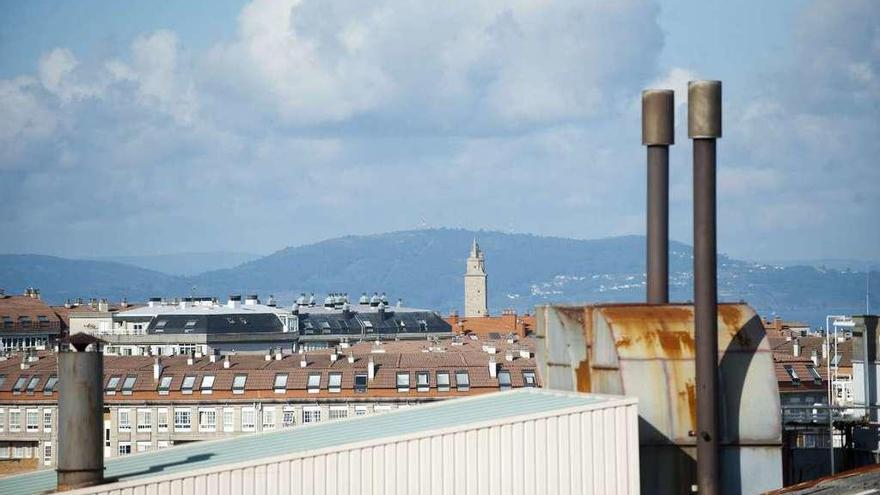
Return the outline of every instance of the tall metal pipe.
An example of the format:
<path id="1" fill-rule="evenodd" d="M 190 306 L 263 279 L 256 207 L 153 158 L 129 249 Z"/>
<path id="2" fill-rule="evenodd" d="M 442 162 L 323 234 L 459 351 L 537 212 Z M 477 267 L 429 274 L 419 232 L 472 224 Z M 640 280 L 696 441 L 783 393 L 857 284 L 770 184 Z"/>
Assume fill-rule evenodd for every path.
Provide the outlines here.
<path id="1" fill-rule="evenodd" d="M 668 286 L 669 164 L 669 146 L 674 144 L 674 92 L 670 90 L 645 90 L 642 94 L 642 144 L 647 147 L 647 239 L 646 254 L 647 302 L 653 304 L 665 304 L 669 302 Z"/>
<path id="2" fill-rule="evenodd" d="M 719 453 L 720 431 L 718 425 L 718 336 L 717 313 L 717 255 L 716 232 L 716 139 L 721 137 L 721 81 L 690 81 L 688 87 L 688 133 L 693 142 L 694 208 L 694 294 L 695 310 L 697 457 L 697 482 L 699 495 L 716 495 L 721 491 Z"/>
<path id="3" fill-rule="evenodd" d="M 77 345 L 78 351 L 61 349 L 57 355 L 59 381 L 58 386 L 59 393 L 57 485 L 60 491 L 92 486 L 103 482 L 104 459 L 103 450 L 103 355 L 97 343 Z"/>

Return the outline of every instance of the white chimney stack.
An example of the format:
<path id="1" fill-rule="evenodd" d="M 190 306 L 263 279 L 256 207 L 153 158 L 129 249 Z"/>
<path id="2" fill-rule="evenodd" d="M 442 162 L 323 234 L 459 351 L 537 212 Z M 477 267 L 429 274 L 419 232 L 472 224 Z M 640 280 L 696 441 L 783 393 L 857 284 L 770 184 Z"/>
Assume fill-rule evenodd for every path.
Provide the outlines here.
<path id="1" fill-rule="evenodd" d="M 521 349 L 519 352 L 521 358 L 528 359 L 531 357 L 531 354 L 529 350 L 525 349 Z"/>
<path id="2" fill-rule="evenodd" d="M 156 356 L 154 360 L 153 369 L 153 375 L 154 381 L 158 381 L 161 375 L 162 367 L 159 356 Z"/>
<path id="3" fill-rule="evenodd" d="M 308 364 L 307 360 L 305 355 L 303 353 L 300 363 L 300 367 L 302 368 L 306 368 Z"/>
<path id="4" fill-rule="evenodd" d="M 211 363 L 215 363 L 217 359 L 217 357 L 216 353 L 213 353 L 209 355 L 209 360 Z"/>
<path id="5" fill-rule="evenodd" d="M 507 362 L 511 362 L 514 360 L 514 356 L 512 351 L 508 350 L 505 354 L 505 359 Z"/>
<path id="6" fill-rule="evenodd" d="M 337 361 L 338 357 L 338 355 L 334 350 L 334 352 L 330 354 L 330 361 L 333 362 Z"/>
<path id="7" fill-rule="evenodd" d="M 495 378 L 497 377 L 497 363 L 494 356 L 490 356 L 490 359 L 488 365 L 490 377 Z"/>
<path id="8" fill-rule="evenodd" d="M 368 377 L 371 382 L 375 377 L 375 365 L 374 361 L 372 357 L 370 357 L 368 364 Z"/>
<path id="9" fill-rule="evenodd" d="M 264 356 L 264 360 L 267 361 L 271 361 L 272 359 L 272 355 L 270 354 L 265 354 Z"/>
<path id="10" fill-rule="evenodd" d="M 283 357 L 281 348 L 278 348 L 276 351 L 275 356 L 275 360 L 278 361 L 282 360 Z"/>
<path id="11" fill-rule="evenodd" d="M 223 365 L 224 369 L 226 369 L 230 368 L 231 364 L 230 362 L 229 355 L 226 355 L 224 361 Z"/>
<path id="12" fill-rule="evenodd" d="M 824 361 L 828 359 L 828 343 L 827 341 L 822 343 L 822 348 L 821 346 L 822 352 L 822 360 Z"/>
<path id="13" fill-rule="evenodd" d="M 811 352 L 811 362 L 812 360 L 814 366 L 818 366 L 818 360 L 819 362 L 818 355 L 818 351 L 814 349 Z"/>
<path id="14" fill-rule="evenodd" d="M 349 364 L 354 363 L 355 359 L 353 355 L 351 354 L 349 354 L 347 358 Z"/>
<path id="15" fill-rule="evenodd" d="M 800 356 L 801 349 L 800 348 L 799 339 L 795 338 L 793 344 L 793 354 L 796 358 Z"/>

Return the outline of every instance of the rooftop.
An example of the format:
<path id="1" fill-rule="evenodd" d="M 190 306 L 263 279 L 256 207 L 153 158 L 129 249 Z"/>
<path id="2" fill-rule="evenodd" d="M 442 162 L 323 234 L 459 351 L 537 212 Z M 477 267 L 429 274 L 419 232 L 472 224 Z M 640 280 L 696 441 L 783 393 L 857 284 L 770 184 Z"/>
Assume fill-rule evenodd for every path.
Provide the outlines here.
<path id="1" fill-rule="evenodd" d="M 0 334 L 7 332 L 52 333 L 59 334 L 61 326 L 61 320 L 51 307 L 37 297 L 32 296 L 0 295 Z"/>
<path id="2" fill-rule="evenodd" d="M 165 450 L 138 454 L 105 460 L 105 477 L 119 482 L 118 488 L 124 488 L 126 482 L 146 478 L 171 476 L 196 470 L 215 468 L 241 463 L 258 463 L 262 460 L 280 456 L 302 454 L 352 444 L 366 445 L 387 443 L 397 439 L 428 436 L 440 430 L 473 428 L 481 425 L 509 423 L 525 416 L 540 417 L 553 416 L 558 411 L 580 408 L 587 409 L 635 403 L 635 399 L 612 396 L 573 394 L 536 389 L 529 389 L 448 401 L 376 415 L 356 417 L 332 422 L 311 424 L 273 432 L 252 434 L 224 440 L 198 442 Z M 56 472 L 50 468 L 33 472 L 0 478 L 0 493 L 7 495 L 22 495 L 55 490 Z M 102 485 L 101 489 L 117 488 Z"/>

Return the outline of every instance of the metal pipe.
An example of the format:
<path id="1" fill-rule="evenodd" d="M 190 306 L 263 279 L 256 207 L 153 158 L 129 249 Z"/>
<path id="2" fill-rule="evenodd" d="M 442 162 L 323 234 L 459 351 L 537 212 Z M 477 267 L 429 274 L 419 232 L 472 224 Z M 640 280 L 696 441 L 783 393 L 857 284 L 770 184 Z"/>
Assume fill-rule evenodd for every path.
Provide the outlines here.
<path id="1" fill-rule="evenodd" d="M 103 374 L 103 355 L 95 343 L 93 351 L 85 350 L 75 352 L 68 350 L 61 350 L 57 356 L 59 382 L 58 421 L 58 440 L 57 483 L 59 491 L 68 490 L 95 485 L 103 482 L 104 459 L 103 450 L 103 396 L 102 392 Z"/>
<path id="2" fill-rule="evenodd" d="M 719 452 L 720 431 L 718 427 L 718 347 L 716 209 L 716 139 L 721 137 L 721 81 L 690 81 L 688 87 L 688 126 L 689 136 L 693 141 L 694 209 L 694 289 L 695 317 L 697 432 L 697 480 L 698 492 L 702 495 L 715 495 L 721 492 Z"/>
<path id="3" fill-rule="evenodd" d="M 646 257 L 647 302 L 651 304 L 665 304 L 669 302 L 668 287 L 669 164 L 669 146 L 674 144 L 674 92 L 670 90 L 647 90 L 642 92 L 642 144 L 647 146 L 647 235 Z"/>

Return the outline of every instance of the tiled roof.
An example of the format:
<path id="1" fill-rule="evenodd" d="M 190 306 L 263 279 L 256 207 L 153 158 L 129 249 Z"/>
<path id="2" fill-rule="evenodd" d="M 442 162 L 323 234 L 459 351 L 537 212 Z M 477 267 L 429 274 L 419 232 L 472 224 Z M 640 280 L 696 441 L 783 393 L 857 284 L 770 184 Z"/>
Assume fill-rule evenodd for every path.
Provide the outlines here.
<path id="1" fill-rule="evenodd" d="M 814 366 L 810 358 L 801 356 L 797 357 L 785 354 L 774 353 L 774 357 L 775 373 L 780 389 L 785 390 L 792 390 L 825 389 L 827 385 L 826 380 L 825 371 L 821 371 Z M 811 368 L 819 372 L 819 377 L 818 382 L 811 370 Z M 788 372 L 786 368 L 791 368 L 795 375 L 797 376 L 797 380 Z"/>
<path id="2" fill-rule="evenodd" d="M 511 333 L 521 336 L 525 336 L 531 333 L 535 327 L 535 318 L 531 315 L 517 315 L 513 313 L 496 316 L 474 317 L 467 317 L 449 316 L 444 318 L 452 327 L 455 332 L 460 334 L 471 333 L 484 337 L 502 338 Z"/>
<path id="3" fill-rule="evenodd" d="M 490 376 L 489 363 L 494 357 L 499 373 L 508 372 L 512 387 L 526 387 L 524 372 L 535 372 L 536 364 L 528 341 L 512 345 L 496 345 L 496 354 L 491 355 L 483 350 L 483 342 L 465 339 L 454 346 L 451 340 L 443 341 L 429 350 L 426 342 L 405 341 L 384 343 L 380 348 L 385 352 L 373 352 L 377 347 L 372 343 L 359 343 L 341 351 L 336 360 L 331 359 L 331 351 L 285 355 L 279 360 L 258 355 L 229 356 L 229 368 L 224 367 L 224 357 L 218 357 L 215 363 L 207 357 L 197 358 L 190 365 L 186 356 L 160 357 L 161 377 L 172 377 L 167 397 L 156 392 L 160 381 L 153 378 L 154 358 L 146 356 L 106 356 L 104 364 L 104 386 L 113 375 L 120 378 L 115 389 L 118 394 L 107 396 L 108 401 L 132 399 L 158 401 L 200 399 L 199 389 L 204 375 L 215 376 L 212 394 L 214 398 L 227 397 L 233 399 L 269 396 L 282 398 L 283 394 L 275 394 L 273 386 L 276 373 L 288 374 L 286 396 L 331 399 L 365 395 L 354 390 L 355 375 L 367 373 L 370 360 L 375 364 L 375 378 L 367 384 L 368 394 L 384 394 L 398 397 L 407 396 L 464 395 L 499 389 L 499 378 Z M 0 386 L 0 397 L 28 398 L 28 394 L 14 395 L 13 386 L 20 377 L 40 377 L 35 391 L 37 398 L 42 397 L 43 386 L 49 376 L 57 373 L 54 353 L 39 353 L 37 361 L 29 363 L 28 369 L 21 369 L 22 357 L 14 357 L 0 363 L 0 375 L 5 378 Z M 241 374 L 247 375 L 245 394 L 232 394 L 231 389 L 234 377 Z M 418 372 L 429 372 L 430 392 L 417 392 L 416 386 Z M 449 372 L 450 392 L 437 391 L 437 372 Z M 397 373 L 408 373 L 410 377 L 410 392 L 397 392 Z M 184 376 L 196 376 L 193 395 L 183 394 L 181 388 Z M 333 393 L 328 390 L 329 375 L 341 373 L 341 390 Z M 308 376 L 320 374 L 320 392 L 307 393 Z M 469 390 L 459 392 L 456 374 L 460 371 L 468 372 Z M 123 381 L 126 376 L 136 376 L 131 394 L 122 394 Z M 529 353 L 528 359 L 519 355 L 523 348 Z M 301 368 L 302 359 L 308 364 Z"/>
<path id="4" fill-rule="evenodd" d="M 40 299 L 26 296 L 7 296 L 0 296 L 0 333 L 7 332 L 60 333 L 61 320 L 51 307 Z"/>

